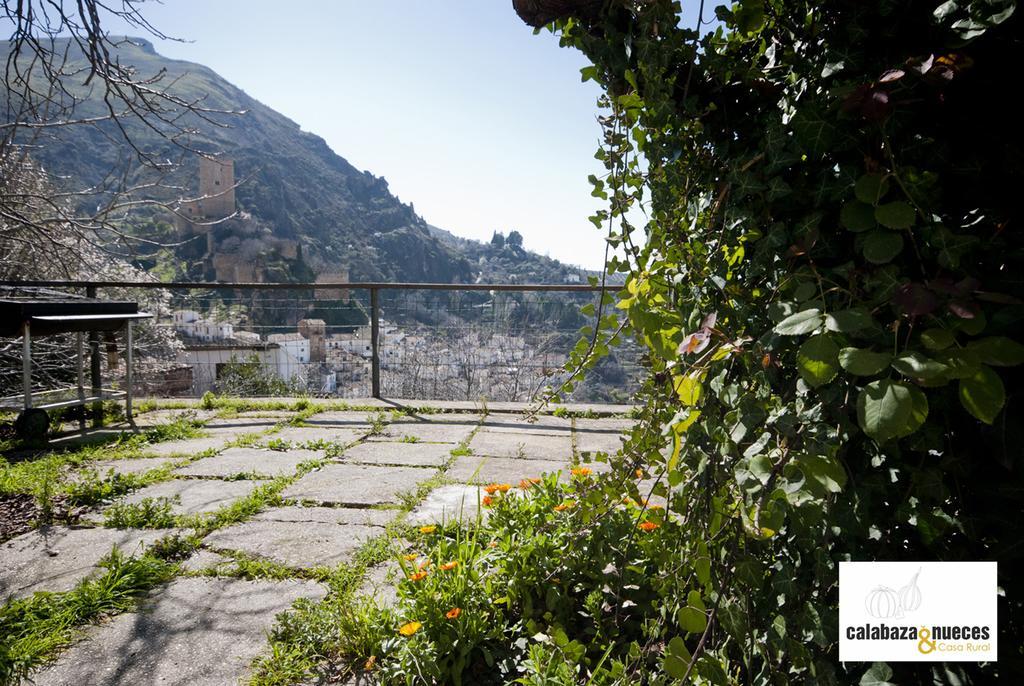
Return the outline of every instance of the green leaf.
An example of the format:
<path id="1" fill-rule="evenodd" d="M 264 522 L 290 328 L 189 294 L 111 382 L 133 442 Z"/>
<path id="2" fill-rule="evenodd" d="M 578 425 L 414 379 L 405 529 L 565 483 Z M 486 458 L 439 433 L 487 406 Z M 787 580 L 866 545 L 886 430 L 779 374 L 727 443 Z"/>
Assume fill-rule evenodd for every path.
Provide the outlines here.
<path id="1" fill-rule="evenodd" d="M 889 681 L 893 674 L 891 668 L 885 663 L 874 663 L 862 676 L 859 682 L 859 686 L 896 686 Z"/>
<path id="2" fill-rule="evenodd" d="M 901 434 L 910 422 L 913 409 L 913 400 L 909 388 L 904 384 L 887 379 L 882 379 L 868 384 L 860 393 L 857 400 L 858 422 L 867 435 L 882 443 Z"/>
<path id="3" fill-rule="evenodd" d="M 878 206 L 875 210 L 874 214 L 875 218 L 878 223 L 891 229 L 899 230 L 909 228 L 914 225 L 916 218 L 916 212 L 912 206 L 905 202 L 901 201 L 895 201 Z"/>
<path id="4" fill-rule="evenodd" d="M 915 379 L 931 379 L 942 375 L 948 370 L 947 366 L 937 361 L 931 359 L 915 351 L 904 351 L 892 359 L 892 367 L 901 374 Z"/>
<path id="5" fill-rule="evenodd" d="M 885 196 L 889 188 L 889 182 L 887 176 L 880 174 L 865 174 L 858 179 L 855 185 L 855 196 L 862 202 L 871 205 L 877 205 L 881 198 Z"/>
<path id="6" fill-rule="evenodd" d="M 987 366 L 981 366 L 974 375 L 960 380 L 959 389 L 959 394 L 962 405 L 976 418 L 987 424 L 992 424 L 1005 403 L 1005 390 L 1001 379 L 997 373 Z"/>
<path id="7" fill-rule="evenodd" d="M 690 633 L 700 633 L 704 631 L 707 625 L 707 618 L 704 612 L 692 607 L 687 606 L 679 609 L 677 613 L 677 620 L 681 628 Z"/>
<path id="8" fill-rule="evenodd" d="M 839 351 L 839 362 L 843 369 L 852 374 L 862 376 L 873 376 L 884 370 L 890 363 L 892 356 L 889 352 L 876 352 L 866 349 L 847 347 Z"/>
<path id="9" fill-rule="evenodd" d="M 781 335 L 801 335 L 819 329 L 824 319 L 819 309 L 809 309 L 792 314 L 781 321 L 775 328 L 775 332 Z"/>
<path id="10" fill-rule="evenodd" d="M 690 406 L 697 405 L 703 394 L 703 388 L 698 374 L 688 374 L 684 376 L 674 376 L 673 381 L 674 389 L 681 402 L 685 405 Z"/>
<path id="11" fill-rule="evenodd" d="M 825 455 L 806 454 L 799 457 L 797 465 L 808 481 L 831 493 L 839 493 L 845 485 L 847 478 L 846 472 L 842 465 L 836 458 Z"/>
<path id="12" fill-rule="evenodd" d="M 877 224 L 874 217 L 874 208 L 870 205 L 857 201 L 852 201 L 844 204 L 840 211 L 840 222 L 846 229 L 852 232 L 862 232 L 874 228 Z"/>
<path id="13" fill-rule="evenodd" d="M 815 335 L 803 343 L 798 350 L 796 359 L 798 372 L 805 382 L 812 387 L 819 387 L 829 382 L 835 377 L 839 367 L 838 359 L 839 349 L 828 335 Z"/>
<path id="14" fill-rule="evenodd" d="M 929 408 L 927 397 L 923 391 L 916 387 L 912 386 L 907 387 L 911 394 L 912 406 L 911 413 L 906 426 L 898 433 L 898 437 L 908 436 L 918 430 L 924 423 L 928 416 Z"/>
<path id="15" fill-rule="evenodd" d="M 751 34 L 761 30 L 765 23 L 765 7 L 762 0 L 741 0 L 739 7 L 735 10 L 734 15 L 737 29 L 742 34 Z"/>
<path id="16" fill-rule="evenodd" d="M 976 355 L 981 362 L 994 366 L 1006 367 L 1019 365 L 1024 363 L 1024 346 L 1010 338 L 999 336 L 993 336 L 980 339 L 969 343 L 966 348 Z"/>
<path id="17" fill-rule="evenodd" d="M 930 328 L 921 333 L 921 341 L 925 347 L 931 350 L 941 350 L 949 347 L 955 340 L 955 334 L 952 330 L 939 328 Z"/>
<path id="18" fill-rule="evenodd" d="M 903 239 L 902 234 L 878 231 L 874 231 L 866 236 L 863 245 L 863 254 L 868 261 L 877 264 L 883 264 L 889 262 L 903 250 Z"/>
<path id="19" fill-rule="evenodd" d="M 867 309 L 858 307 L 831 313 L 826 316 L 825 323 L 827 329 L 831 331 L 842 332 L 850 332 L 872 327 L 875 323 Z"/>

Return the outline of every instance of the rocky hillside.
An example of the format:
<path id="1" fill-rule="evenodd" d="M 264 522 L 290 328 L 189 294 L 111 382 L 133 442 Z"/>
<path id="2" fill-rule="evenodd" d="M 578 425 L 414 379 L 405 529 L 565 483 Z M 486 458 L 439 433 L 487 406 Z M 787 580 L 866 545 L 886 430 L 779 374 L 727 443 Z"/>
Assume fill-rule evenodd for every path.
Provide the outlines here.
<path id="1" fill-rule="evenodd" d="M 186 123 L 198 131 L 189 144 L 199 150 L 223 154 L 234 159 L 238 209 L 252 216 L 249 228 L 259 227 L 264 236 L 298 242 L 301 264 L 275 272 L 293 280 L 317 272 L 349 271 L 351 280 L 387 280 L 453 282 L 499 281 L 513 278 L 522 281 L 571 281 L 579 271 L 522 249 L 464 240 L 430 226 L 409 206 L 390 194 L 386 179 L 355 168 L 317 136 L 301 130 L 298 124 L 260 103 L 203 65 L 161 57 L 147 40 L 135 39 L 120 48 L 120 60 L 148 76 L 164 70 L 163 83 L 173 83 L 173 92 L 187 98 L 201 99 L 204 108 L 241 112 L 245 114 L 214 114 L 209 121 L 194 116 Z M 34 155 L 51 171 L 78 186 L 100 183 L 113 170 L 125 165 L 126 152 L 110 122 L 97 125 L 59 128 L 47 137 Z M 134 142 L 157 159 L 181 160 L 169 182 L 196 192 L 197 157 L 186 154 L 138 122 L 129 122 L 127 129 Z M 148 238 L 165 239 L 173 235 L 167 219 L 158 215 L 136 218 L 135 223 Z M 197 276 L 189 266 L 196 256 L 175 248 L 172 261 L 180 267 L 165 271 L 164 276 Z M 77 111 L 82 116 L 95 116 L 103 111 L 98 95 L 78 89 L 83 101 Z M 6 60 L 8 45 L 0 41 L 0 60 Z"/>

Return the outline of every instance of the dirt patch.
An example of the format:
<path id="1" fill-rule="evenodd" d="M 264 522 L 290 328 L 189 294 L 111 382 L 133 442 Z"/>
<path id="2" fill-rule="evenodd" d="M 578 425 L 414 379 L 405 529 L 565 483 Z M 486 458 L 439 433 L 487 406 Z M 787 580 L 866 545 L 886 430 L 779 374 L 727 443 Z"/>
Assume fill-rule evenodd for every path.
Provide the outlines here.
<path id="1" fill-rule="evenodd" d="M 36 522 L 44 515 L 34 496 L 26 494 L 0 494 L 0 543 L 31 530 Z M 69 507 L 65 497 L 54 497 L 51 513 L 51 519 L 62 521 L 69 519 Z"/>

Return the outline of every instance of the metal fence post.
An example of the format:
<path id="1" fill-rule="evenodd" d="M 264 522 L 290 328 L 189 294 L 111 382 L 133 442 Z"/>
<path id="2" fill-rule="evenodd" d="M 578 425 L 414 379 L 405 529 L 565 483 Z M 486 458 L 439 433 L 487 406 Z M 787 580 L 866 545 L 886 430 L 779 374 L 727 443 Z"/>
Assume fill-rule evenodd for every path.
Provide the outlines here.
<path id="1" fill-rule="evenodd" d="M 102 383 L 100 351 L 100 336 L 98 331 L 90 331 L 89 335 L 91 396 L 96 397 L 100 396 Z M 101 427 L 103 423 L 103 410 L 102 401 L 98 401 L 92 404 L 93 427 Z M 86 288 L 86 297 L 91 298 L 97 298 L 97 287 L 89 284 Z"/>
<path id="2" fill-rule="evenodd" d="M 377 288 L 371 288 L 370 293 L 371 315 L 371 371 L 372 397 L 377 399 L 381 398 L 380 385 L 379 331 L 379 292 Z"/>

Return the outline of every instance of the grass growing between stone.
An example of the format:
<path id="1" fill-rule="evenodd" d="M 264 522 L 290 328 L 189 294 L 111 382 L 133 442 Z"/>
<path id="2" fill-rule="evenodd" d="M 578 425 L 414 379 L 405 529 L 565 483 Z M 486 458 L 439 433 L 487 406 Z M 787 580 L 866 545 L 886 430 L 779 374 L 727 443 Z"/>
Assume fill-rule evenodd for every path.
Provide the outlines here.
<path id="1" fill-rule="evenodd" d="M 126 556 L 115 549 L 100 563 L 105 573 L 81 582 L 72 590 L 64 593 L 37 593 L 26 599 L 11 601 L 0 609 L 0 684 L 14 684 L 27 677 L 32 671 L 75 640 L 82 626 L 109 616 L 133 609 L 144 593 L 174 576 L 177 566 L 172 562 L 147 554 L 137 557 Z"/>

